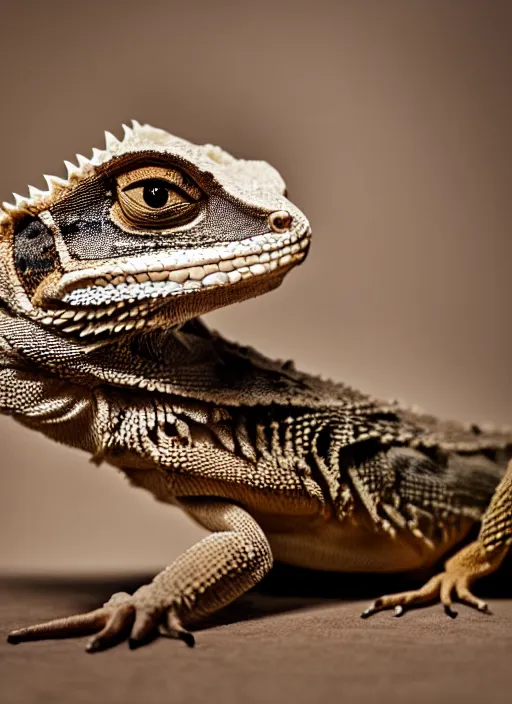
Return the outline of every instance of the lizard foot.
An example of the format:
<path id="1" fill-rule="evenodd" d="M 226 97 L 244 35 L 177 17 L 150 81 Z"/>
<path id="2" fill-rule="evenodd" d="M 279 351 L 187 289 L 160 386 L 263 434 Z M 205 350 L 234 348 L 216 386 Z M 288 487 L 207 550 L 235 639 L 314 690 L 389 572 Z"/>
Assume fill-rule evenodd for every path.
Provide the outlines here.
<path id="1" fill-rule="evenodd" d="M 181 555 L 154 578 L 150 584 L 143 585 L 131 595 L 121 592 L 113 595 L 103 607 L 91 612 L 49 622 L 12 632 L 7 639 L 12 643 L 33 640 L 94 634 L 87 644 L 87 652 L 95 652 L 108 648 L 127 638 L 131 649 L 144 645 L 158 634 L 180 639 L 190 647 L 194 646 L 194 636 L 183 628 L 182 622 L 191 623 L 223 607 L 258 583 L 272 565 L 272 553 L 267 540 L 258 523 L 240 507 L 224 500 L 206 497 L 182 497 L 179 503 L 202 525 L 213 532 Z"/>
<path id="2" fill-rule="evenodd" d="M 502 561 L 504 554 L 503 550 L 487 551 L 481 543 L 477 540 L 456 553 L 445 565 L 445 571 L 433 577 L 420 589 L 383 596 L 377 599 L 361 614 L 361 618 L 366 618 L 380 611 L 388 609 L 394 609 L 394 616 L 401 616 L 408 607 L 413 607 L 439 600 L 444 607 L 445 613 L 452 618 L 457 617 L 457 612 L 453 610 L 452 594 L 456 594 L 457 600 L 474 608 L 483 613 L 490 613 L 487 603 L 473 595 L 470 589 L 471 584 L 477 579 L 494 571 Z"/>
<path id="3" fill-rule="evenodd" d="M 134 649 L 150 641 L 158 632 L 162 635 L 183 640 L 190 647 L 194 646 L 194 636 L 183 628 L 179 620 L 170 607 L 161 606 L 157 608 L 148 606 L 148 587 L 143 587 L 132 596 L 126 593 L 117 593 L 102 607 L 91 612 L 54 620 L 14 631 L 8 635 L 8 642 L 15 644 L 25 641 L 82 636 L 93 633 L 93 637 L 87 642 L 86 651 L 91 653 L 107 649 L 128 638 L 129 648 Z"/>

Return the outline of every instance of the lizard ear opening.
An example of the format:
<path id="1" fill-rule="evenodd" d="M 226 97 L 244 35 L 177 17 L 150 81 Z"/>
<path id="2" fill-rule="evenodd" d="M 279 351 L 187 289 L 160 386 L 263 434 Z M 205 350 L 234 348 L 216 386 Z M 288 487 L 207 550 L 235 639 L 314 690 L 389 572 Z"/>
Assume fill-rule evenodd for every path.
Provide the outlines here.
<path id="1" fill-rule="evenodd" d="M 160 166 L 147 166 L 119 174 L 116 178 L 116 200 L 111 209 L 111 218 L 124 229 L 140 230 L 142 235 L 145 231 L 166 230 L 190 222 L 198 215 L 200 204 L 204 194 L 191 178 L 180 169 Z"/>

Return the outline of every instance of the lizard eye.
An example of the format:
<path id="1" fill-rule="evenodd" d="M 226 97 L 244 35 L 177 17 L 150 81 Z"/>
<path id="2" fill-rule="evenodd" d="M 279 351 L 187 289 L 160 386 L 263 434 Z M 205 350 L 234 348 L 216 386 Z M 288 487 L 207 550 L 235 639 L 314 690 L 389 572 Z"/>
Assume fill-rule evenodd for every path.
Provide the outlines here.
<path id="1" fill-rule="evenodd" d="M 170 192 L 169 187 L 165 181 L 153 180 L 144 182 L 142 196 L 145 204 L 151 208 L 162 208 L 168 203 Z"/>
<path id="2" fill-rule="evenodd" d="M 114 205 L 112 213 L 115 219 L 119 219 L 129 226 L 142 229 L 166 229 L 191 220 L 197 214 L 202 192 L 189 176 L 177 169 L 153 166 L 137 169 L 117 176 L 117 201 Z"/>

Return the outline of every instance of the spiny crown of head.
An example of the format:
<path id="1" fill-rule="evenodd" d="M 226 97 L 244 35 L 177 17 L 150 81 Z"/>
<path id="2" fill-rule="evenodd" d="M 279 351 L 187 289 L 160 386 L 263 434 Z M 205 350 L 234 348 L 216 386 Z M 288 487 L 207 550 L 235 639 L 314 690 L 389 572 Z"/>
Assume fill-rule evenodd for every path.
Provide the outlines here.
<path id="1" fill-rule="evenodd" d="M 123 138 L 119 139 L 109 131 L 105 131 L 105 149 L 92 148 L 92 156 L 88 158 L 80 154 L 76 155 L 77 164 L 64 160 L 67 173 L 67 179 L 47 174 L 43 175 L 48 187 L 45 191 L 30 185 L 26 196 L 13 193 L 14 203 L 4 201 L 0 208 L 0 225 L 4 225 L 30 214 L 36 214 L 73 190 L 79 183 L 93 174 L 96 168 L 107 164 L 114 159 L 132 153 L 150 151 L 166 153 L 192 161 L 205 171 L 209 172 L 229 190 L 230 186 L 235 197 L 243 199 L 243 181 L 251 181 L 250 193 L 246 193 L 247 204 L 252 206 L 273 209 L 273 197 L 269 202 L 265 202 L 269 194 L 284 193 L 286 189 L 285 183 L 278 171 L 264 161 L 237 159 L 217 145 L 196 145 L 158 128 L 132 120 L 132 127 L 122 124 Z"/>
<path id="2" fill-rule="evenodd" d="M 4 203 L 0 226 L 0 296 L 9 308 L 59 333 L 86 339 L 138 330 L 147 326 L 179 324 L 208 310 L 275 288 L 289 269 L 305 257 L 311 231 L 304 215 L 286 198 L 284 182 L 276 170 L 265 162 L 239 160 L 214 145 L 196 145 L 153 127 L 133 122 L 132 127 L 125 126 L 122 141 L 107 131 L 105 150 L 94 149 L 90 160 L 77 154 L 78 166 L 65 161 L 69 178 L 47 177 L 47 192 L 29 186 L 29 197 L 15 196 L 15 204 Z"/>

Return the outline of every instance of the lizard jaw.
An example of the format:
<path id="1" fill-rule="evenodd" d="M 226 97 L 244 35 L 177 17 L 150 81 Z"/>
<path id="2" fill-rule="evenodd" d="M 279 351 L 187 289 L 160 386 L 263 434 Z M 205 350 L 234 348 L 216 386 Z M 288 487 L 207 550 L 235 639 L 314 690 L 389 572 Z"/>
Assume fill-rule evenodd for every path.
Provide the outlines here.
<path id="1" fill-rule="evenodd" d="M 48 286 L 42 297 L 43 306 L 38 310 L 37 318 L 43 325 L 58 328 L 60 332 L 89 340 L 124 332 L 136 331 L 149 327 L 178 325 L 191 318 L 228 303 L 245 299 L 276 287 L 290 268 L 302 261 L 307 253 L 312 231 L 308 225 L 300 231 L 293 231 L 280 235 L 272 233 L 250 237 L 239 241 L 196 250 L 163 251 L 149 256 L 124 258 L 89 269 L 65 273 L 56 284 Z"/>

